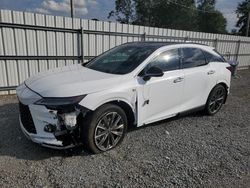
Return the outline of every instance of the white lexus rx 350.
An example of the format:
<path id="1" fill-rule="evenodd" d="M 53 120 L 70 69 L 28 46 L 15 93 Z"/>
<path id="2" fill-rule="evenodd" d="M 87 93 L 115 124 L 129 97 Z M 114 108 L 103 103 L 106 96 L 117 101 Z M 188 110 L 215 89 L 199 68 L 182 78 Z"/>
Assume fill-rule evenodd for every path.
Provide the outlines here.
<path id="1" fill-rule="evenodd" d="M 86 64 L 79 64 L 55 69 L 39 74 L 28 79 L 17 88 L 20 111 L 20 120 L 21 128 L 26 136 L 35 142 L 47 147 L 63 149 L 70 148 L 78 145 L 82 145 L 91 152 L 97 153 L 109 150 L 117 146 L 124 138 L 127 128 L 131 126 L 140 126 L 175 116 L 183 112 L 195 109 L 204 110 L 209 116 L 217 113 L 225 102 L 229 92 L 231 73 L 231 66 L 211 47 L 203 45 L 187 43 L 181 44 L 149 42 L 138 42 L 124 44 L 114 48 L 95 58 Z"/>

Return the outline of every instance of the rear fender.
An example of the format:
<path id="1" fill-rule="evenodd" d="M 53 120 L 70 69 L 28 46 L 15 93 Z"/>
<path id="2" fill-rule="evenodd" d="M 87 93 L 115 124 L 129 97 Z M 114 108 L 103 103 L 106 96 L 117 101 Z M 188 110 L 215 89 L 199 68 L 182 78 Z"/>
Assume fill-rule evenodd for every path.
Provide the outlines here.
<path id="1" fill-rule="evenodd" d="M 225 85 L 227 90 L 228 95 L 229 93 L 230 85 L 230 81 L 227 81 L 223 79 L 224 80 L 218 80 L 216 84 L 216 85 L 221 84 Z"/>

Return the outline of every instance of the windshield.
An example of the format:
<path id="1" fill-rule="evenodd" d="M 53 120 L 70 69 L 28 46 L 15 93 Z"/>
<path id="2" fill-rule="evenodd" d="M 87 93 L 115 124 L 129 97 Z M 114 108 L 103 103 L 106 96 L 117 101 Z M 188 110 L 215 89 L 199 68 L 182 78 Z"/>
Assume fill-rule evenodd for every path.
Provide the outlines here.
<path id="1" fill-rule="evenodd" d="M 139 65 L 151 54 L 159 47 L 153 45 L 149 46 L 129 45 L 122 45 L 117 47 L 116 47 L 95 58 L 89 62 L 86 66 L 88 68 L 98 71 L 114 74 L 126 74 L 132 71 Z"/>

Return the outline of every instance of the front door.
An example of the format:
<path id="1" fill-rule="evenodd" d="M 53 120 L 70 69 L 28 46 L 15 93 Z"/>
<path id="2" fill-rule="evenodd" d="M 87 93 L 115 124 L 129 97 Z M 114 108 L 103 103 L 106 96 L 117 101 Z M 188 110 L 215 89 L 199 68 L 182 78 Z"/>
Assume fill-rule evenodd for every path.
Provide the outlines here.
<path id="1" fill-rule="evenodd" d="M 179 52 L 178 48 L 173 50 L 169 50 L 162 53 L 146 66 L 144 72 L 152 66 L 156 66 L 164 71 L 164 75 L 161 77 L 151 77 L 151 79 L 147 81 L 143 81 L 143 77 L 137 77 L 139 85 L 138 92 L 138 126 L 160 120 L 174 115 L 180 111 L 180 107 L 182 102 L 182 96 L 184 84 L 184 77 L 183 70 L 180 70 L 180 63 Z"/>

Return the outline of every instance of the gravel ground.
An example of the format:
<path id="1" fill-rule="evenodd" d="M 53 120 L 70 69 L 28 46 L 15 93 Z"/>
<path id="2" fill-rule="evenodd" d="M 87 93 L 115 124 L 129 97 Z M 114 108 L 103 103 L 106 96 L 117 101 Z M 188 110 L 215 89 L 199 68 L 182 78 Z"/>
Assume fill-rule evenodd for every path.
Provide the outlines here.
<path id="1" fill-rule="evenodd" d="M 43 148 L 33 143 L 26 139 L 19 128 L 18 117 L 18 109 L 16 96 L 0 97 L 0 187 L 147 187 L 250 187 L 250 70 L 239 71 L 240 78 L 233 79 L 231 93 L 226 104 L 218 114 L 212 117 L 204 116 L 199 113 L 191 114 L 181 117 L 163 121 L 138 129 L 129 132 L 121 146 L 114 150 L 101 154 L 95 155 L 91 155 L 80 150 L 70 151 L 59 151 Z"/>

